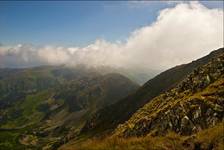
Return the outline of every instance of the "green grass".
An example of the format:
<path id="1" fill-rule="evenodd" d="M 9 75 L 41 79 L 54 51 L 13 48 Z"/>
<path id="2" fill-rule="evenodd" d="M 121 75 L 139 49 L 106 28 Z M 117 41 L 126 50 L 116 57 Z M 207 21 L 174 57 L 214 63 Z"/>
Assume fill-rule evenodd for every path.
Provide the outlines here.
<path id="1" fill-rule="evenodd" d="M 47 101 L 50 96 L 51 92 L 48 91 L 50 90 L 47 90 L 31 95 L 29 95 L 22 101 L 22 103 L 19 103 L 10 109 L 9 111 L 13 112 L 16 109 L 18 109 L 22 111 L 20 115 L 16 118 L 9 119 L 5 124 L 1 125 L 2 128 L 11 128 L 24 126 L 30 124 L 34 124 L 40 121 L 40 120 L 44 115 L 44 113 L 37 110 L 37 108 L 42 102 Z"/>
<path id="2" fill-rule="evenodd" d="M 18 140 L 20 133 L 16 131 L 0 131 L 0 150 L 21 150 L 25 149 L 25 146 L 21 145 L 18 141 Z"/>

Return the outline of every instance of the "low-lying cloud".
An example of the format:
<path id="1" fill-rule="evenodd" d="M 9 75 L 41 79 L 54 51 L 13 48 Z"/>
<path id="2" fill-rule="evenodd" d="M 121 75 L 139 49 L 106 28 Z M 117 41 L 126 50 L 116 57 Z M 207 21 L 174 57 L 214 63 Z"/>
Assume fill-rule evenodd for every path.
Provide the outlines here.
<path id="1" fill-rule="evenodd" d="M 93 43 L 84 47 L 61 47 L 49 46 L 37 47 L 30 45 L 5 46 L 3 45 L 0 46 L 0 67 L 25 67 L 41 65 L 57 65 L 64 64 L 71 65 L 84 64 L 95 67 L 100 66 L 121 67 L 126 68 L 157 69 L 165 69 L 179 64 L 186 63 L 207 54 L 211 51 L 218 48 L 223 47 L 223 10 L 215 9 L 209 9 L 205 7 L 198 2 L 192 2 L 188 3 L 178 4 L 173 8 L 168 8 L 161 11 L 158 16 L 156 21 L 149 25 L 136 30 L 127 38 L 126 42 L 116 42 L 112 43 L 101 39 L 97 40 Z"/>

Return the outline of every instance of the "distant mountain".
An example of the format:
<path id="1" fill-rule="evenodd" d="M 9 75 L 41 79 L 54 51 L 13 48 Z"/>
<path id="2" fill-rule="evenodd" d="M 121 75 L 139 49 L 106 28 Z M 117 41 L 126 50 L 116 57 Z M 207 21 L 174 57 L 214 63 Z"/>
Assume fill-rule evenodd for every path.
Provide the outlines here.
<path id="1" fill-rule="evenodd" d="M 222 48 L 212 52 L 208 55 L 202 58 L 192 62 L 188 64 L 180 65 L 163 72 L 147 82 L 134 93 L 121 100 L 114 104 L 104 108 L 98 111 L 93 115 L 91 119 L 87 121 L 87 122 L 82 130 L 83 134 L 89 133 L 93 134 L 97 133 L 98 134 L 102 132 L 116 128 L 118 124 L 123 123 L 127 120 L 140 108 L 150 101 L 155 97 L 164 92 L 174 87 L 178 84 L 192 72 L 197 68 L 206 64 L 211 60 L 215 58 L 221 54 L 223 54 L 224 49 Z"/>
<path id="2" fill-rule="evenodd" d="M 138 88 L 138 85 L 122 75 L 114 73 L 101 75 L 99 72 L 79 66 L 75 68 L 70 68 L 63 66 L 45 66 L 40 67 L 21 69 L 0 69 L 0 104 L 1 108 L 0 113 L 0 145 L 5 149 L 10 149 L 11 145 L 13 148 L 15 143 L 9 141 L 17 139 L 16 145 L 19 145 L 18 140 L 25 145 L 35 148 L 41 147 L 47 144 L 52 145 L 60 139 L 64 139 L 66 137 L 71 137 L 75 135 L 89 116 L 94 113 L 99 109 L 114 103 L 133 92 Z M 28 142 L 26 139 L 33 138 L 39 141 L 32 145 L 32 140 Z M 12 133 L 14 138 L 9 137 Z M 1 139 L 4 135 L 5 139 Z"/>
<path id="3" fill-rule="evenodd" d="M 115 67 L 102 66 L 100 67 L 95 67 L 94 69 L 99 72 L 104 74 L 113 73 L 118 73 L 123 75 L 127 77 L 138 84 L 142 85 L 148 81 L 148 80 L 153 78 L 154 77 L 159 73 L 162 72 L 159 70 L 138 68 L 127 68 L 129 67 L 125 68 L 119 67 L 115 68 Z"/>

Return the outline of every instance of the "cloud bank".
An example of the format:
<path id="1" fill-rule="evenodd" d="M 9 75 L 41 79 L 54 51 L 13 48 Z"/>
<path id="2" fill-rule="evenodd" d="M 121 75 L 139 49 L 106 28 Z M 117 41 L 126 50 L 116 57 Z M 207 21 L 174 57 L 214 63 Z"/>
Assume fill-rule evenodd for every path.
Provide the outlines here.
<path id="1" fill-rule="evenodd" d="M 27 67 L 41 65 L 59 65 L 64 64 L 71 65 L 84 64 L 92 67 L 105 66 L 127 68 L 154 69 L 165 69 L 179 64 L 186 63 L 205 55 L 211 51 L 218 48 L 223 47 L 223 10 L 215 9 L 209 9 L 205 7 L 198 2 L 192 2 L 188 3 L 177 4 L 175 7 L 165 9 L 160 12 L 159 13 L 156 21 L 149 25 L 136 30 L 127 38 L 126 42 L 116 42 L 112 43 L 99 38 L 93 43 L 84 47 L 62 47 L 48 46 L 36 47 L 31 45 L 21 44 L 14 46 L 8 46 L 0 45 L 0 67 Z"/>

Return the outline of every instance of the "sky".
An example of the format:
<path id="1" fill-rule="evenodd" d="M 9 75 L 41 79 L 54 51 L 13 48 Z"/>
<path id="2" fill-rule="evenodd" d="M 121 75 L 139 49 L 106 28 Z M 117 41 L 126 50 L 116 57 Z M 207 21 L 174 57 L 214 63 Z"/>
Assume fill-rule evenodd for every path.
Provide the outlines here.
<path id="1" fill-rule="evenodd" d="M 92 1 L 50 1 L 46 2 L 40 1 L 25 1 L 21 2 L 15 1 L 8 2 L 0 1 L 0 67 L 18 67 L 42 65 L 55 65 L 66 64 L 70 65 L 83 64 L 94 66 L 98 66 L 103 65 L 113 67 L 117 67 L 150 69 L 166 69 L 175 65 L 186 63 L 205 55 L 213 50 L 223 46 L 223 1 L 195 1 L 191 2 L 173 1 Z"/>
<path id="2" fill-rule="evenodd" d="M 113 2 L 109 1 L 68 1 L 64 2 L 58 1 L 54 2 L 50 1 L 46 2 L 40 1 L 8 2 L 0 1 L 0 42 L 4 44 L 33 43 L 31 44 L 42 45 L 49 44 L 53 45 L 74 46 L 72 45 L 80 46 L 84 46 L 100 38 L 110 41 L 125 40 L 133 30 L 152 23 L 156 18 L 160 10 L 169 7 L 173 7 L 176 3 L 155 1 L 147 2 L 138 2 L 132 1 L 128 2 L 122 1 Z M 204 1 L 203 4 L 210 8 L 224 8 L 221 1 L 214 2 L 208 1 Z"/>
<path id="3" fill-rule="evenodd" d="M 157 11 L 168 6 L 164 3 L 154 2 L 148 6 L 143 6 L 146 4 L 137 4 L 140 5 L 135 7 L 136 3 L 130 2 L 109 2 L 105 1 L 99 2 L 95 1 L 85 2 L 78 2 L 72 1 L 62 2 L 58 1 L 54 2 L 47 2 L 35 1 L 33 2 L 0 2 L 0 20 L 1 26 L 0 31 L 1 33 L 0 38 L 2 43 L 9 44 L 27 43 L 40 44 L 67 45 L 74 45 L 83 46 L 90 43 L 96 39 L 103 38 L 110 41 L 123 40 L 135 29 L 150 23 L 156 18 Z"/>

